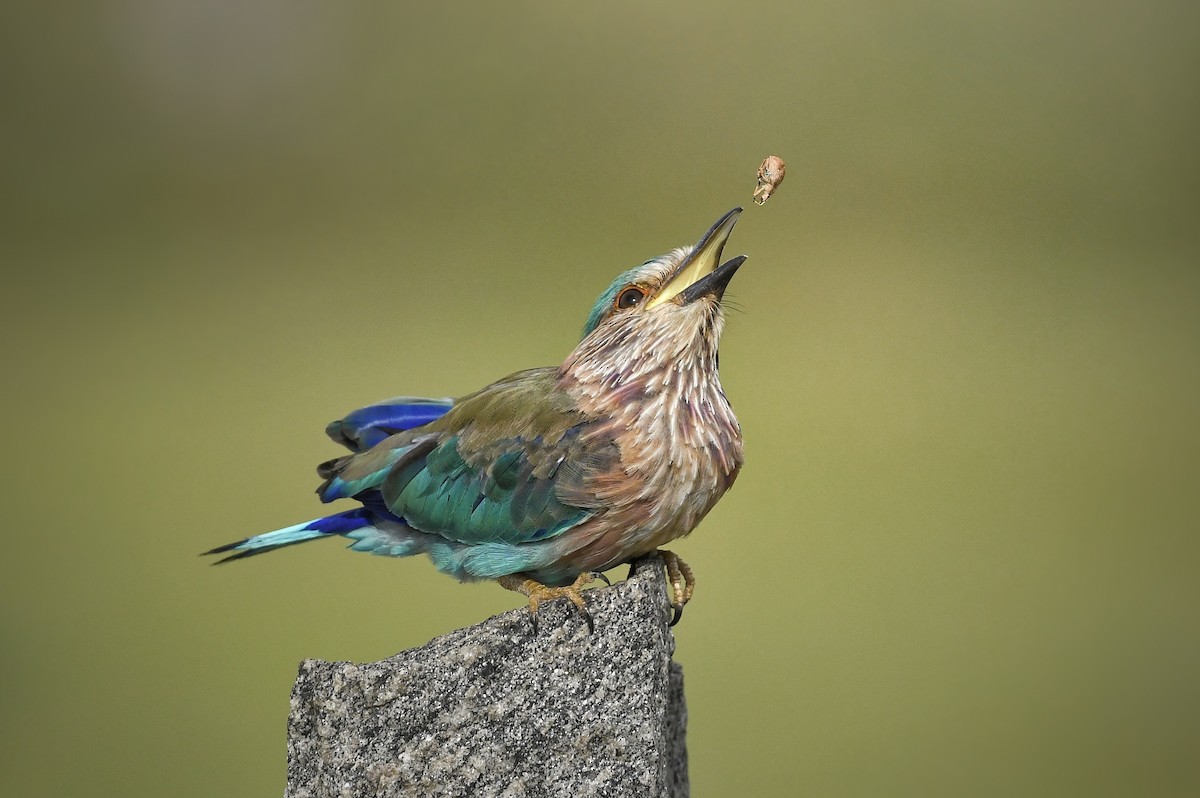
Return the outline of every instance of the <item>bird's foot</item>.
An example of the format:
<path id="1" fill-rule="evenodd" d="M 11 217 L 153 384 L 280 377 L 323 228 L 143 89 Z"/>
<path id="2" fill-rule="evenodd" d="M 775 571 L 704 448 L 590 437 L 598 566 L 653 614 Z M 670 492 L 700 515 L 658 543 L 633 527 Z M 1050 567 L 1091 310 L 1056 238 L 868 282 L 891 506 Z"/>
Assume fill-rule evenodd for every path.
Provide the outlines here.
<path id="1" fill-rule="evenodd" d="M 590 633 L 594 633 L 594 621 L 587 608 L 580 590 L 590 582 L 599 579 L 609 582 L 603 574 L 595 572 L 582 572 L 571 585 L 562 587 L 549 587 L 535 580 L 515 575 L 502 576 L 496 580 L 504 588 L 520 593 L 528 598 L 532 623 L 533 633 L 537 634 L 537 623 L 539 603 L 559 598 L 567 598 L 578 610 L 584 618 Z"/>
<path id="2" fill-rule="evenodd" d="M 692 597 L 695 586 L 695 580 L 692 568 L 677 555 L 669 550 L 658 550 L 664 562 L 668 582 L 671 588 L 671 605 L 675 611 L 669 626 L 677 625 L 682 616 L 684 606 Z"/>

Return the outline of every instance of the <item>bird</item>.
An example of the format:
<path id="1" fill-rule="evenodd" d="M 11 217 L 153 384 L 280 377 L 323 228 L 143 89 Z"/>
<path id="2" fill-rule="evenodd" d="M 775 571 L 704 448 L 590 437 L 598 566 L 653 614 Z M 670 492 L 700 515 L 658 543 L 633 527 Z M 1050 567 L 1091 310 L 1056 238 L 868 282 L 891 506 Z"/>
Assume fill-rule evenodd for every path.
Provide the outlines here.
<path id="1" fill-rule="evenodd" d="M 695 574 L 666 544 L 691 532 L 734 483 L 744 459 L 742 430 L 718 378 L 718 346 L 725 324 L 723 293 L 747 256 L 721 261 L 725 244 L 743 209 L 737 207 L 720 217 L 693 246 L 678 248 L 622 272 L 594 302 L 578 343 L 560 365 L 518 371 L 460 399 L 399 397 L 358 409 L 327 425 L 326 434 L 351 452 L 318 465 L 320 501 L 354 500 L 354 508 L 210 549 L 224 563 L 335 535 L 350 539 L 350 550 L 395 557 L 425 554 L 438 570 L 462 581 L 491 580 L 526 597 L 535 632 L 539 604 L 561 598 L 569 600 L 595 630 L 581 590 L 608 570 L 657 551 L 662 557 L 675 624 L 694 592 Z"/>

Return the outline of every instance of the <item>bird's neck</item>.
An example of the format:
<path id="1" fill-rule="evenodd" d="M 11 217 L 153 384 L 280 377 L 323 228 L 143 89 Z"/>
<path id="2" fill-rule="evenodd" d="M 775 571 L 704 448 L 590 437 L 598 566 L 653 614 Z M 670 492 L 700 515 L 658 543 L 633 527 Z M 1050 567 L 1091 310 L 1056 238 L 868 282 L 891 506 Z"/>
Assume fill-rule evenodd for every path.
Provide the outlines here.
<path id="1" fill-rule="evenodd" d="M 677 462 L 684 456 L 699 454 L 710 460 L 717 471 L 732 476 L 741 464 L 741 431 L 720 383 L 717 364 L 717 344 L 723 319 L 716 315 L 703 322 L 692 336 L 671 335 L 671 331 L 636 330 L 637 339 L 623 340 L 620 329 L 604 340 L 585 339 L 559 369 L 560 385 L 575 397 L 581 410 L 592 417 L 610 419 L 618 440 L 624 439 L 623 451 L 648 469 Z"/>
<path id="2" fill-rule="evenodd" d="M 583 339 L 562 364 L 559 373 L 564 382 L 588 387 L 590 392 L 634 385 L 652 388 L 669 377 L 669 371 L 686 371 L 695 380 L 717 381 L 717 346 L 725 321 L 719 309 L 713 312 L 697 304 L 688 312 L 653 318 L 630 316 L 597 329 Z"/>

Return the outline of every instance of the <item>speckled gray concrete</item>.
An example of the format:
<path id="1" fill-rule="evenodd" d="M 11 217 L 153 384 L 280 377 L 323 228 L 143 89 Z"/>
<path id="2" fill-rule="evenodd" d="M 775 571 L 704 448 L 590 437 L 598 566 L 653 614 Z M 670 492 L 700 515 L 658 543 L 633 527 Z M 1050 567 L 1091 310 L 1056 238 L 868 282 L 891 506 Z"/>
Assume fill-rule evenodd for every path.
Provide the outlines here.
<path id="1" fill-rule="evenodd" d="M 360 665 L 309 660 L 302 663 L 290 702 L 287 798 L 418 796 L 627 796 L 680 797 L 688 795 L 686 725 L 682 669 L 671 661 L 675 640 L 667 626 L 670 612 L 659 558 L 641 560 L 633 577 L 610 588 L 584 591 L 597 631 L 590 636 L 582 619 L 564 599 L 542 606 L 538 635 L 532 635 L 527 609 L 505 613 L 473 627 L 458 630 L 380 662 Z"/>

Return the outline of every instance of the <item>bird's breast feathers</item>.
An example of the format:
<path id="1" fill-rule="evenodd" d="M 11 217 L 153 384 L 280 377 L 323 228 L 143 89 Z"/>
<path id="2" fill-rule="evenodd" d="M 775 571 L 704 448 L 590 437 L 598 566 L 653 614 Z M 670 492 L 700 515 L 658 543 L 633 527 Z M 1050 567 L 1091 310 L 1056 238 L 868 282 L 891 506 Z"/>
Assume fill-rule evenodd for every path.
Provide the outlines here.
<path id="1" fill-rule="evenodd" d="M 619 385 L 607 396 L 622 395 L 625 401 L 614 407 L 610 404 L 601 411 L 600 402 L 583 392 L 578 398 L 582 408 L 606 419 L 595 424 L 595 434 L 608 435 L 621 455 L 613 471 L 594 473 L 588 486 L 595 494 L 599 505 L 606 507 L 605 521 L 623 526 L 629 547 L 647 551 L 692 531 L 735 480 L 743 460 L 742 435 L 736 418 L 717 379 L 694 380 L 688 369 L 660 371 L 652 381 Z"/>

